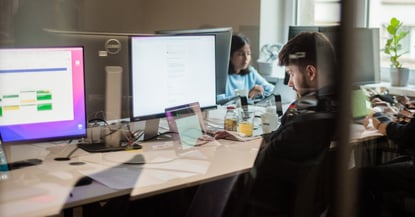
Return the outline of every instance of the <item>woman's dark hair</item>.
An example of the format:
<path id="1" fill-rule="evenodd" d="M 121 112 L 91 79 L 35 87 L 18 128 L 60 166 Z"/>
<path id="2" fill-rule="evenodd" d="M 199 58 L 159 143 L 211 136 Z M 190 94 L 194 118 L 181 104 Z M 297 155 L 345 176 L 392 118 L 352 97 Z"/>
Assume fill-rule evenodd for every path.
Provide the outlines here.
<path id="1" fill-rule="evenodd" d="M 230 53 L 230 58 L 232 58 L 233 53 L 240 49 L 241 48 L 246 45 L 249 45 L 249 39 L 244 35 L 240 33 L 235 33 L 232 37 Z M 229 63 L 229 67 L 228 74 L 234 74 L 235 72 L 235 71 L 230 59 Z M 249 73 L 249 70 L 247 69 L 242 69 L 239 74 L 241 75 L 245 75 Z"/>

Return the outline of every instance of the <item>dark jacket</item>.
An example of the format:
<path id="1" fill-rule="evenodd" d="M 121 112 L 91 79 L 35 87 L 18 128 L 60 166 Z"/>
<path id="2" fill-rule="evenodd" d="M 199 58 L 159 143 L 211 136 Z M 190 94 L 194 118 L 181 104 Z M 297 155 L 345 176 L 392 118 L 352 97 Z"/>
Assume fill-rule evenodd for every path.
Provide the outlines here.
<path id="1" fill-rule="evenodd" d="M 247 215 L 255 216 L 262 215 L 268 215 L 272 216 L 281 214 L 290 216 L 292 214 L 293 202 L 296 198 L 297 186 L 301 179 L 306 180 L 309 171 L 314 170 L 311 168 L 319 164 L 334 138 L 335 126 L 335 103 L 328 103 L 330 98 L 320 101 L 313 95 L 308 95 L 298 100 L 288 108 L 281 120 L 281 125 L 277 130 L 268 135 L 264 136 L 262 148 L 260 150 L 253 168 L 251 171 L 251 185 L 250 194 L 248 198 L 249 210 Z"/>
<path id="2" fill-rule="evenodd" d="M 412 154 L 412 155 L 415 154 L 415 121 L 413 117 L 409 122 L 410 123 L 401 123 L 393 122 L 389 123 L 386 130 L 388 138 L 392 140 L 398 144 L 400 149 L 404 152 L 408 152 Z"/>

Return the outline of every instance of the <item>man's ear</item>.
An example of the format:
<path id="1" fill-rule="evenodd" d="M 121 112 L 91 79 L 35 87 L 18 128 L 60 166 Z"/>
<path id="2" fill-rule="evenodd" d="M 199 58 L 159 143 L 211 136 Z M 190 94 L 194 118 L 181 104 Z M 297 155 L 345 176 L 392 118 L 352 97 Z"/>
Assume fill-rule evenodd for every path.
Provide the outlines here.
<path id="1" fill-rule="evenodd" d="M 310 80 L 312 81 L 316 79 L 317 79 L 317 70 L 315 66 L 311 65 L 307 65 L 306 68 L 306 73 Z"/>

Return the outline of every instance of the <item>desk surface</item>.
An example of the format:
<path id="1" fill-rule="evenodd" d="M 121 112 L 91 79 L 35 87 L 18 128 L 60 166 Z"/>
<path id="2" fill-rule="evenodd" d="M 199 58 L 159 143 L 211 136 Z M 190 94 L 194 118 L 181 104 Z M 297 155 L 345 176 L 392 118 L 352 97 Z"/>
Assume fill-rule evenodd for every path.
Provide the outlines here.
<path id="1" fill-rule="evenodd" d="M 357 144 L 366 141 L 376 139 L 382 137 L 384 137 L 384 135 L 382 134 L 377 130 L 373 128 L 369 129 L 367 129 L 361 124 L 352 124 L 350 130 L 350 143 L 353 144 Z"/>
<path id="2" fill-rule="evenodd" d="M 225 140 L 216 140 L 199 147 L 183 150 L 171 141 L 157 141 L 142 143 L 143 150 L 92 154 L 79 149 L 74 152 L 70 161 L 55 161 L 54 158 L 67 156 L 77 146 L 73 144 L 67 144 L 63 142 L 14 145 L 3 145 L 4 150 L 10 162 L 24 159 L 35 158 L 43 159 L 43 163 L 39 165 L 15 170 L 2 174 L 4 179 L 0 181 L 0 216 L 4 217 L 13 216 L 46 216 L 59 214 L 63 208 L 68 208 L 125 195 L 130 195 L 133 200 L 216 180 L 248 171 L 253 166 L 260 144 L 261 138 L 245 142 L 241 142 Z M 209 114 L 210 124 L 222 126 L 224 111 L 217 110 Z M 92 177 L 95 181 L 90 185 L 74 187 L 77 180 L 83 176 Z M 364 128 L 355 127 L 352 139 L 364 139 Z M 76 165 L 80 162 L 84 164 Z"/>
<path id="3" fill-rule="evenodd" d="M 134 199 L 153 195 L 177 189 L 200 184 L 248 171 L 252 166 L 257 154 L 261 139 L 257 139 L 247 142 L 240 142 L 224 140 L 216 140 L 202 146 L 185 150 L 180 149 L 171 141 L 160 141 L 143 143 L 143 150 L 90 154 L 80 149 L 76 150 L 69 161 L 55 161 L 54 158 L 65 156 L 75 148 L 76 144 L 52 143 L 46 143 L 26 145 L 15 145 L 11 146 L 3 145 L 4 150 L 10 161 L 18 160 L 23 157 L 44 159 L 42 164 L 15 170 L 9 171 L 0 183 L 0 216 L 4 217 L 11 216 L 45 216 L 59 214 L 63 208 L 68 208 L 128 194 Z M 83 176 L 91 176 L 95 181 L 90 185 L 74 187 L 77 180 Z M 137 164 L 129 165 L 124 163 L 142 163 L 144 160 L 146 164 Z M 80 165 L 72 165 L 80 162 L 84 163 Z"/>

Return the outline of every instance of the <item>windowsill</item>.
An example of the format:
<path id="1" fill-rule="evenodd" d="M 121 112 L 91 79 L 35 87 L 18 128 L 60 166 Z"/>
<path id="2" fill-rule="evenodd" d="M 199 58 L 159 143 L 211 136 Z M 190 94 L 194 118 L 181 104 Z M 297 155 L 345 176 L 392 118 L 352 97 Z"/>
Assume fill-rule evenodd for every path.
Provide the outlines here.
<path id="1" fill-rule="evenodd" d="M 363 85 L 364 87 L 368 87 L 377 88 L 384 87 L 388 89 L 390 94 L 394 95 L 398 95 L 415 97 L 415 85 L 409 84 L 407 86 L 403 87 L 396 87 L 394 86 L 392 87 L 389 82 L 379 82 L 381 83 Z"/>

